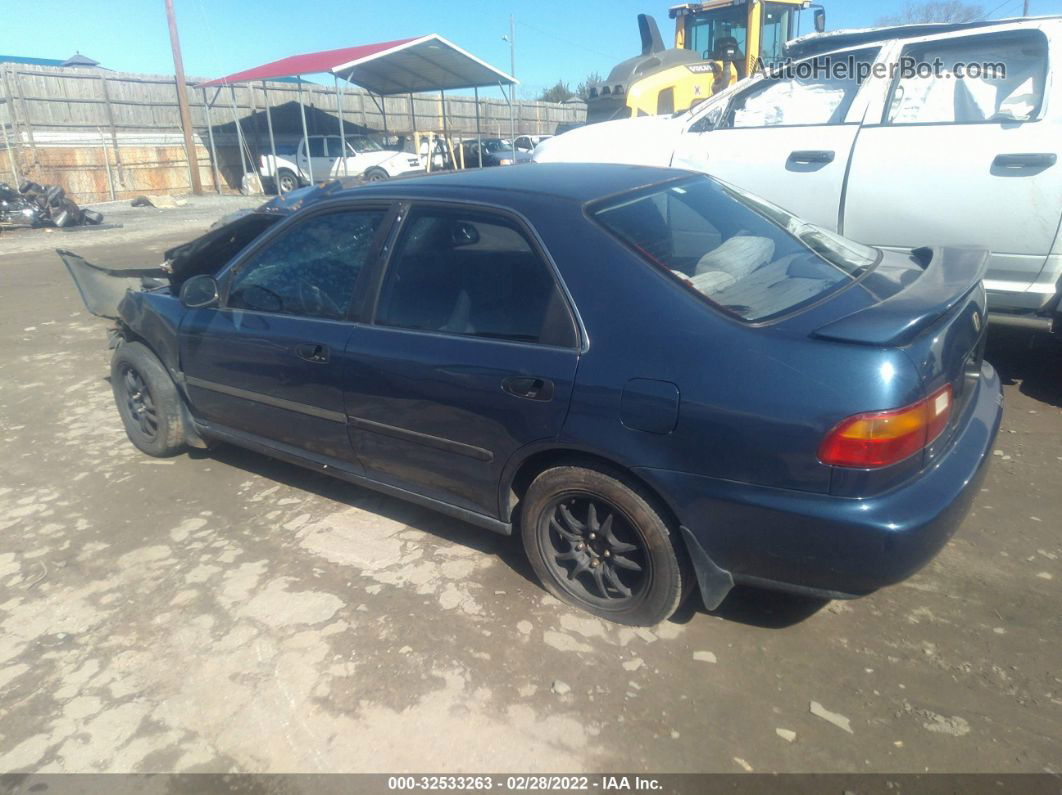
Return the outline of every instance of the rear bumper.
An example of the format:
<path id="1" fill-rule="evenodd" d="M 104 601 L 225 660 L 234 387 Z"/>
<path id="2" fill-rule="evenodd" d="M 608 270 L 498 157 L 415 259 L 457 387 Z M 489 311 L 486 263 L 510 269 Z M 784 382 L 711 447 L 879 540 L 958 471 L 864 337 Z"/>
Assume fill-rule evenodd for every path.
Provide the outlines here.
<path id="1" fill-rule="evenodd" d="M 915 479 L 883 495 L 864 500 L 767 488 L 656 469 L 636 470 L 670 502 L 678 516 L 715 565 L 732 575 L 733 581 L 832 596 L 859 596 L 905 579 L 929 562 L 942 548 L 963 520 L 984 476 L 1002 414 L 1002 392 L 996 370 L 985 363 L 963 430 L 956 435 L 949 450 Z"/>

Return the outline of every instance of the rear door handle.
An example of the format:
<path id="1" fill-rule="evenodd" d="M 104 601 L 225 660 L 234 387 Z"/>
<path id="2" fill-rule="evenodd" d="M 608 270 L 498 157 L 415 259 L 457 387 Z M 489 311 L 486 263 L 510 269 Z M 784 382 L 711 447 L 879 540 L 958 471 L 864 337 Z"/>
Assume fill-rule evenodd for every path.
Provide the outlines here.
<path id="1" fill-rule="evenodd" d="M 295 347 L 296 354 L 303 360 L 313 363 L 325 363 L 329 361 L 330 355 L 329 347 L 316 343 L 302 343 Z"/>
<path id="2" fill-rule="evenodd" d="M 831 150 L 799 150 L 791 152 L 789 156 L 789 161 L 799 164 L 828 164 L 834 161 L 835 157 L 835 152 Z"/>
<path id="3" fill-rule="evenodd" d="M 1017 153 L 1013 154 L 1003 154 L 997 155 L 993 162 L 993 167 L 1014 169 L 1029 168 L 1047 168 L 1055 165 L 1057 161 L 1057 155 L 1053 153 Z"/>
<path id="4" fill-rule="evenodd" d="M 548 379 L 532 376 L 512 376 L 502 380 L 502 389 L 512 395 L 526 399 L 547 402 L 553 399 L 555 389 L 553 382 Z"/>

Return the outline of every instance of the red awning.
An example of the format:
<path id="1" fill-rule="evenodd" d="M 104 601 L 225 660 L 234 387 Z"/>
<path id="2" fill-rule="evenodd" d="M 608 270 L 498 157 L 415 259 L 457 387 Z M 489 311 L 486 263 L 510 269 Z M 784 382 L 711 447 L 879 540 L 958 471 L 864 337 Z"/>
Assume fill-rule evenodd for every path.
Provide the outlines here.
<path id="1" fill-rule="evenodd" d="M 372 57 L 414 41 L 419 37 L 414 37 L 392 41 L 291 56 L 256 67 L 202 83 L 201 86 L 212 86 L 264 80 L 310 74 L 330 72 L 334 67 Z"/>

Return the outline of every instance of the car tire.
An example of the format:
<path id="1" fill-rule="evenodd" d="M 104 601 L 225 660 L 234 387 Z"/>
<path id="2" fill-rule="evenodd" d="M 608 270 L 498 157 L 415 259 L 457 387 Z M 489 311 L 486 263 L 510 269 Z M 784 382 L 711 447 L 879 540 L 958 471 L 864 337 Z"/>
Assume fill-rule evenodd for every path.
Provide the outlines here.
<path id="1" fill-rule="evenodd" d="M 388 173 L 382 168 L 375 167 L 369 169 L 364 173 L 363 180 L 366 182 L 379 182 L 384 181 L 390 178 Z"/>
<path id="2" fill-rule="evenodd" d="M 129 439 L 142 452 L 155 457 L 169 457 L 184 451 L 186 437 L 180 397 L 172 380 L 159 359 L 145 346 L 134 341 L 119 345 L 111 360 L 111 383 L 117 407 Z"/>
<path id="3" fill-rule="evenodd" d="M 520 518 L 523 544 L 531 565 L 547 591 L 562 601 L 607 620 L 631 626 L 653 626 L 669 618 L 681 604 L 694 582 L 689 561 L 676 535 L 653 498 L 632 479 L 608 467 L 590 466 L 562 466 L 545 470 L 534 479 L 523 498 Z"/>
<path id="4" fill-rule="evenodd" d="M 286 193 L 296 190 L 300 187 L 300 181 L 297 175 L 293 172 L 287 169 L 280 169 L 278 173 L 278 182 L 279 190 Z"/>

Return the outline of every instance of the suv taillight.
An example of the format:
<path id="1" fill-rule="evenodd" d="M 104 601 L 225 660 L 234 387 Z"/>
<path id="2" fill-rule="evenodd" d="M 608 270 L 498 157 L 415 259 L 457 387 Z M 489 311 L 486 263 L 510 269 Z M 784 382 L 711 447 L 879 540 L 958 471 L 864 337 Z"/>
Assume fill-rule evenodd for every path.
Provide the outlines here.
<path id="1" fill-rule="evenodd" d="M 938 438 L 947 425 L 953 405 L 951 385 L 946 385 L 921 401 L 900 409 L 859 414 L 843 420 L 826 436 L 819 450 L 819 458 L 823 463 L 836 466 L 862 468 L 881 468 L 899 462 L 921 451 Z"/>

